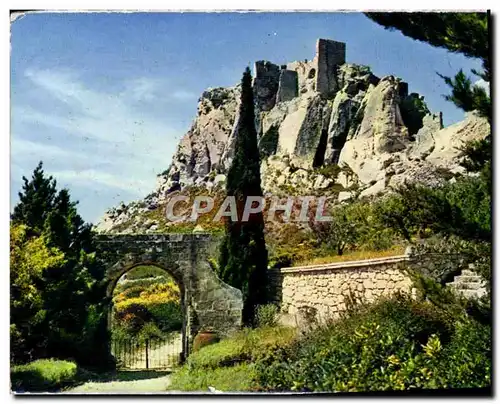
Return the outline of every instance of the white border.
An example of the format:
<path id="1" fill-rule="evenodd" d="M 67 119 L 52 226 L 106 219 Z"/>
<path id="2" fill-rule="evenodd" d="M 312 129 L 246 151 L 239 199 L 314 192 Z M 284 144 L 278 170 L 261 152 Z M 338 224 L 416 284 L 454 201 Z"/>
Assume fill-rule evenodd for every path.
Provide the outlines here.
<path id="1" fill-rule="evenodd" d="M 3 61 L 1 65 L 3 113 L 0 151 L 3 155 L 0 159 L 1 174 L 0 179 L 3 191 L 0 198 L 0 211 L 5 212 L 1 222 L 0 241 L 2 248 L 0 258 L 2 276 L 1 283 L 4 307 L 0 310 L 1 322 L 3 326 L 0 364 L 2 399 L 13 400 L 13 396 L 9 394 L 9 343 L 8 326 L 9 310 L 7 297 L 9 293 L 8 258 L 9 220 L 7 214 L 10 209 L 9 189 L 10 189 L 9 105 L 10 83 L 9 46 L 10 28 L 8 10 L 39 10 L 43 9 L 57 11 L 68 10 L 68 2 L 57 0 L 48 0 L 42 3 L 31 1 L 19 1 L 5 0 L 3 9 L 1 25 L 2 41 L 1 41 Z M 196 0 L 184 0 L 181 7 L 164 6 L 159 8 L 156 0 L 144 0 L 140 2 L 99 0 L 71 1 L 73 8 L 69 11 L 129 11 L 225 11 L 230 10 L 246 12 L 249 6 L 256 11 L 360 11 L 373 10 L 374 1 L 352 0 L 345 2 L 310 0 L 306 2 L 275 0 L 272 5 L 266 0 L 256 0 L 245 2 L 240 2 L 225 0 L 210 0 L 211 7 L 207 7 L 207 3 Z M 376 2 L 377 10 L 395 10 L 403 11 L 436 10 L 449 11 L 456 10 L 471 11 L 491 9 L 494 14 L 497 1 L 489 0 L 466 3 L 449 0 L 442 1 L 430 0 L 420 0 L 416 2 L 404 2 L 393 0 L 380 0 Z M 168 400 L 181 401 L 196 398 L 184 396 L 179 398 L 169 397 Z M 500 142 L 496 140 L 495 145 L 495 155 L 499 155 Z M 498 367 L 495 366 L 496 373 L 494 382 L 498 387 Z M 429 402 L 437 400 L 432 398 L 424 398 L 417 400 Z M 302 397 L 302 400 L 317 400 L 317 398 Z M 143 398 L 135 398 L 131 401 L 141 402 Z M 92 397 L 96 401 L 100 401 L 104 398 Z M 497 33 L 492 43 L 497 44 Z M 494 322 L 498 325 L 498 314 Z M 345 398 L 335 398 L 335 400 L 345 400 Z M 494 178 L 498 177 L 496 168 Z"/>

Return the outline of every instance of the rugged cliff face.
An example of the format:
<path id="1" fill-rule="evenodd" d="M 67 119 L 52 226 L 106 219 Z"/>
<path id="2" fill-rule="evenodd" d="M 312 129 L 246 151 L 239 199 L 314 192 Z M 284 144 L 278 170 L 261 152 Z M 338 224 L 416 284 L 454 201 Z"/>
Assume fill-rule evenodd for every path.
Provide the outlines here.
<path id="1" fill-rule="evenodd" d="M 276 194 L 309 194 L 328 193 L 341 201 L 348 198 L 378 194 L 404 182 L 419 181 L 430 185 L 445 181 L 452 174 L 460 171 L 461 147 L 466 141 L 485 137 L 491 131 L 487 122 L 471 113 L 461 122 L 443 129 L 441 114 L 432 114 L 418 94 L 408 94 L 408 84 L 393 76 L 379 78 L 372 74 L 368 67 L 345 63 L 345 44 L 334 41 L 318 39 L 315 58 L 311 61 L 295 62 L 280 66 L 264 61 L 255 62 L 254 85 L 256 118 L 262 161 L 261 172 L 264 191 Z M 239 86 L 235 87 L 208 89 L 199 99 L 197 116 L 188 132 L 182 138 L 169 168 L 157 178 L 157 187 L 145 200 L 111 209 L 98 225 L 98 230 L 105 231 L 155 230 L 155 224 L 146 223 L 132 229 L 124 224 L 129 223 L 132 216 L 159 208 L 172 193 L 197 186 L 210 190 L 222 186 L 234 152 L 234 141 L 238 124 Z"/>

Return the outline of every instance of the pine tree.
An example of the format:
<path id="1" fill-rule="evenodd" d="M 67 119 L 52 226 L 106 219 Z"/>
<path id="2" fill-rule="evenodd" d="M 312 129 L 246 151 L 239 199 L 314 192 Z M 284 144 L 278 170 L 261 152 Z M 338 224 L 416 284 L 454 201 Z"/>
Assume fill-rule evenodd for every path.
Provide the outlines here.
<path id="1" fill-rule="evenodd" d="M 219 260 L 219 274 L 222 280 L 234 287 L 242 290 L 244 302 L 243 317 L 244 322 L 249 325 L 253 322 L 255 307 L 266 302 L 267 294 L 267 253 L 264 235 L 264 222 L 262 213 L 251 214 L 247 222 L 241 221 L 247 196 L 262 196 L 260 173 L 260 161 L 255 123 L 254 100 L 250 70 L 247 66 L 241 81 L 241 99 L 238 126 L 236 131 L 235 150 L 231 166 L 228 172 L 226 187 L 226 195 L 235 197 L 238 215 L 238 221 L 227 220 L 225 237 L 222 243 Z"/>
<path id="2" fill-rule="evenodd" d="M 34 171 L 30 180 L 23 176 L 24 184 L 22 190 L 19 194 L 19 202 L 14 208 L 11 218 L 13 224 L 25 226 L 28 237 L 35 239 L 41 236 L 47 243 L 47 248 L 54 248 L 65 257 L 61 264 L 45 267 L 37 286 L 45 315 L 44 322 L 37 328 L 47 342 L 39 354 L 46 356 L 71 357 L 84 360 L 92 359 L 87 352 L 82 354 L 82 348 L 89 346 L 89 328 L 95 328 L 95 324 L 89 324 L 89 312 L 102 311 L 103 298 L 97 293 L 104 275 L 103 268 L 95 258 L 91 227 L 83 221 L 76 208 L 77 202 L 72 201 L 68 189 L 56 190 L 56 182 L 52 177 L 45 175 L 41 161 Z M 16 323 L 19 319 L 13 318 L 11 322 Z"/>
<path id="3" fill-rule="evenodd" d="M 43 169 L 43 163 L 39 162 L 38 166 L 35 169 L 30 180 L 23 176 L 23 185 L 22 192 L 18 192 L 19 198 L 19 202 L 14 208 L 11 218 L 13 222 L 22 223 L 34 231 L 40 233 L 43 229 L 47 217 L 52 210 L 56 194 L 56 182 L 52 176 L 45 177 Z"/>

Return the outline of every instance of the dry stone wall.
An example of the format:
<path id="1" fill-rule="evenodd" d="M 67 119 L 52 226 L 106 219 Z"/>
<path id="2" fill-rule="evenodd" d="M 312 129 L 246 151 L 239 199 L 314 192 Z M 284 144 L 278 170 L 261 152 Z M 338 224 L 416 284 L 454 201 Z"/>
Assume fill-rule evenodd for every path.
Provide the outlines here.
<path id="1" fill-rule="evenodd" d="M 408 259 L 406 255 L 392 257 L 312 266 L 285 268 L 273 272 L 272 283 L 276 303 L 280 305 L 283 316 L 293 320 L 311 315 L 319 320 L 335 317 L 340 313 L 345 310 L 347 301 L 351 297 L 368 302 L 372 302 L 382 296 L 390 295 L 398 291 L 412 292 L 412 282 L 402 269 Z"/>

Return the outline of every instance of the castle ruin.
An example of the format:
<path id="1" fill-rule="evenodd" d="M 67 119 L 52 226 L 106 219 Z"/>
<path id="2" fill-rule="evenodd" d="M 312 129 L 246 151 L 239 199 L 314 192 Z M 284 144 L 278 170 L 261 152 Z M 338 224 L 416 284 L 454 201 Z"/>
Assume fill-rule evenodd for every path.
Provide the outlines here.
<path id="1" fill-rule="evenodd" d="M 262 111 L 270 111 L 277 103 L 291 100 L 300 94 L 313 90 L 326 98 L 336 91 L 336 68 L 346 62 L 346 43 L 325 39 L 318 39 L 316 45 L 316 55 L 312 61 L 294 62 L 285 65 L 279 66 L 268 61 L 256 61 L 254 71 L 254 90 L 257 106 Z"/>

